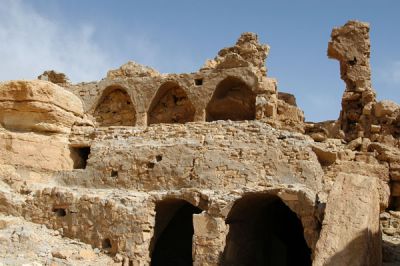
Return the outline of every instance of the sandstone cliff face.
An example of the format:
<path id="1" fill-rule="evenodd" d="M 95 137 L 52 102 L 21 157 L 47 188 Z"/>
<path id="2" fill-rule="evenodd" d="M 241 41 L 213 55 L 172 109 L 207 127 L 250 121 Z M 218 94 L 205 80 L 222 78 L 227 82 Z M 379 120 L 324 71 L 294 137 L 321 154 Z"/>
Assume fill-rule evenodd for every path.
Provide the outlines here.
<path id="1" fill-rule="evenodd" d="M 79 260 L 88 264 L 156 265 L 160 262 L 187 265 L 378 265 L 382 263 L 380 216 L 383 224 L 383 261 L 396 263 L 399 257 L 392 237 L 400 233 L 396 224 L 400 193 L 399 106 L 391 101 L 376 102 L 370 76 L 368 24 L 352 21 L 333 31 L 327 55 L 340 61 L 341 76 L 346 84 L 339 120 L 319 123 L 306 123 L 293 95 L 278 92 L 277 80 L 266 76 L 265 62 L 270 47 L 259 43 L 256 34 L 244 32 L 233 47 L 224 48 L 198 72 L 187 74 L 161 74 L 150 68 L 129 61 L 118 69 L 109 71 L 106 78 L 98 82 L 70 84 L 65 75 L 50 70 L 39 77 L 40 81 L 13 81 L 0 83 L 0 214 L 20 217 L 0 217 L 0 237 L 14 230 L 9 220 L 24 219 L 24 227 L 35 228 L 26 221 L 44 225 L 56 232 L 38 228 L 31 229 L 50 238 L 51 242 L 66 246 L 66 252 L 50 244 L 40 257 L 34 247 L 31 260 L 41 263 L 58 263 L 62 265 L 77 265 Z M 53 238 L 58 234 L 92 245 L 94 250 L 82 244 L 82 249 L 68 249 L 69 244 Z M 7 250 L 24 248 L 25 242 L 11 238 L 5 240 Z M 0 252 L 2 262 L 17 262 L 18 258 Z"/>
<path id="2" fill-rule="evenodd" d="M 3 127 L 10 130 L 41 132 L 59 132 L 68 133 L 74 123 L 83 116 L 83 109 L 80 99 L 71 93 L 50 82 L 38 81 L 11 81 L 0 84 L 0 122 Z"/>

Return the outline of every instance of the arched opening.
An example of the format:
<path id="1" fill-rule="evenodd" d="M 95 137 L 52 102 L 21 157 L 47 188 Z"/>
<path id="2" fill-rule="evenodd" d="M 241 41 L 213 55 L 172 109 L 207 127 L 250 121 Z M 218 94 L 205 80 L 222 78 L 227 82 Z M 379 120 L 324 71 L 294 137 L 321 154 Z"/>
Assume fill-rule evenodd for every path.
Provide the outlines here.
<path id="1" fill-rule="evenodd" d="M 208 104 L 206 110 L 206 121 L 227 120 L 239 121 L 242 120 L 255 120 L 255 106 L 256 96 L 249 86 L 247 86 L 244 82 L 237 78 L 229 77 L 219 83 L 213 95 L 211 100 Z"/>
<path id="2" fill-rule="evenodd" d="M 159 202 L 156 206 L 156 222 L 154 234 L 150 248 L 152 252 L 151 259 L 151 265 L 154 266 L 177 265 L 184 266 L 188 265 L 189 266 L 193 265 L 192 252 L 192 240 L 194 231 L 193 226 L 193 214 L 197 214 L 201 212 L 200 209 L 183 200 L 170 199 Z"/>
<path id="3" fill-rule="evenodd" d="M 160 87 L 153 100 L 150 106 L 148 114 L 148 124 L 167 123 L 183 123 L 190 122 L 194 121 L 195 109 L 187 96 L 186 92 L 174 82 L 167 82 Z"/>
<path id="4" fill-rule="evenodd" d="M 112 87 L 107 88 L 104 92 L 102 97 L 99 102 L 94 112 L 94 117 L 97 123 L 101 126 L 134 126 L 136 122 L 135 109 L 132 102 L 130 97 L 127 92 L 123 89 L 119 87 Z"/>
<path id="5" fill-rule="evenodd" d="M 304 266 L 311 265 L 311 252 L 304 239 L 302 223 L 298 218 L 282 201 L 279 197 L 265 194 L 250 194 L 240 199 L 235 203 L 226 220 L 229 225 L 229 232 L 227 236 L 222 265 L 247 265 L 251 266 L 268 265 L 283 265 L 287 266 L 296 265 L 300 265 Z"/>

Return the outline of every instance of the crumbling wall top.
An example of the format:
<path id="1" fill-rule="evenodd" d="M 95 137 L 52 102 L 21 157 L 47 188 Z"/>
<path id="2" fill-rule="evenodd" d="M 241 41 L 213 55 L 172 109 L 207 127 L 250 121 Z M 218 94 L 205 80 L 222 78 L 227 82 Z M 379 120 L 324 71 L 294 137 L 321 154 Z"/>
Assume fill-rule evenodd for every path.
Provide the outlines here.
<path id="1" fill-rule="evenodd" d="M 242 33 L 234 46 L 221 49 L 218 53 L 218 56 L 212 60 L 208 60 L 203 67 L 203 69 L 216 68 L 225 68 L 247 66 L 251 65 L 259 69 L 262 75 L 266 75 L 267 70 L 265 65 L 266 59 L 268 55 L 270 47 L 265 44 L 261 44 L 258 39 L 258 36 L 254 33 L 248 32 Z"/>
<path id="2" fill-rule="evenodd" d="M 329 43 L 327 52 L 329 58 L 337 59 L 340 63 L 340 67 L 341 77 L 346 84 L 346 89 L 343 95 L 342 102 L 342 109 L 339 120 L 342 129 L 347 136 L 347 139 L 353 139 L 359 136 L 360 132 L 364 132 L 367 120 L 369 119 L 373 105 L 376 101 L 376 94 L 372 87 L 371 83 L 370 50 L 369 24 L 357 21 L 349 21 L 344 26 L 332 29 L 331 40 Z"/>
<path id="3" fill-rule="evenodd" d="M 120 78 L 141 77 L 155 77 L 160 75 L 160 73 L 154 69 L 137 63 L 132 61 L 128 61 L 128 62 L 117 69 L 108 71 L 107 76 L 107 78 L 111 79 Z"/>
<path id="4" fill-rule="evenodd" d="M 69 82 L 69 78 L 63 73 L 57 72 L 53 70 L 48 70 L 50 71 L 45 71 L 40 75 L 38 77 L 39 80 L 49 81 L 55 84 L 61 85 L 68 84 Z"/>

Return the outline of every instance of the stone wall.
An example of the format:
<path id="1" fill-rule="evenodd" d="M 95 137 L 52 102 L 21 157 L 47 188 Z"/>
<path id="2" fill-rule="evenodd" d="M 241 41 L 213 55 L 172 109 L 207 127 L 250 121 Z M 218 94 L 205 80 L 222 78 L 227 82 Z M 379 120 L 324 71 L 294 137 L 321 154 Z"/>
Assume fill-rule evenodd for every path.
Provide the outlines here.
<path id="1" fill-rule="evenodd" d="M 257 34 L 243 33 L 234 46 L 222 49 L 214 59 L 208 61 L 198 72 L 186 74 L 161 74 L 154 69 L 131 62 L 108 72 L 107 77 L 98 82 L 71 84 L 65 75 L 50 70 L 39 77 L 40 81 L 11 81 L 0 84 L 0 213 L 20 217 L 59 231 L 61 235 L 90 244 L 123 265 L 148 265 L 159 261 L 192 265 L 255 265 L 269 263 L 316 265 L 379 265 L 382 260 L 380 218 L 383 228 L 383 261 L 396 263 L 400 257 L 396 255 L 397 214 L 400 204 L 399 105 L 389 101 L 377 102 L 371 86 L 369 24 L 351 21 L 333 31 L 328 50 L 329 57 L 339 60 L 342 80 L 346 83 L 339 120 L 316 123 L 306 123 L 293 95 L 279 92 L 276 80 L 267 76 L 265 62 L 270 47 L 259 43 Z"/>

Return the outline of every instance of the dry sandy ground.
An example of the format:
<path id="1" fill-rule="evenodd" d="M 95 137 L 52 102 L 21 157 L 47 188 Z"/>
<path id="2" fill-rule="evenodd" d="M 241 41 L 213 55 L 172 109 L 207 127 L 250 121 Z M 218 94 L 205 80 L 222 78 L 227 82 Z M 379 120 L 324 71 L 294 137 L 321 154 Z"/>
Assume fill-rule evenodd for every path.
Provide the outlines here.
<path id="1" fill-rule="evenodd" d="M 44 226 L 28 222 L 20 218 L 0 215 L 0 266 L 7 265 L 17 265 L 32 266 L 49 265 L 53 266 L 64 265 L 122 265 L 122 257 L 118 255 L 113 258 L 96 248 L 94 250 L 91 246 L 78 241 L 62 237 L 58 231 L 48 229 Z"/>

